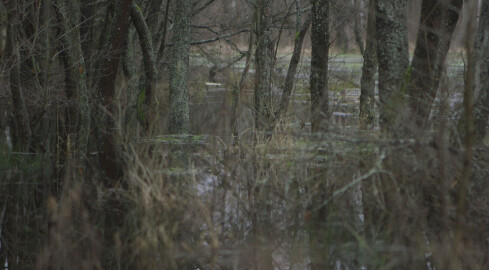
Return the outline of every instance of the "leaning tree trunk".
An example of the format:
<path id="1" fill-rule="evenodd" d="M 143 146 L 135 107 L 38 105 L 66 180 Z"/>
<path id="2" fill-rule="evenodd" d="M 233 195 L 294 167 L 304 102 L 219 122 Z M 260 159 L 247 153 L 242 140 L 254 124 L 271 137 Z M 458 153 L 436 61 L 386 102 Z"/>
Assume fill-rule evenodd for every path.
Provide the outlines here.
<path id="1" fill-rule="evenodd" d="M 296 28 L 297 34 L 295 40 L 293 53 L 289 63 L 289 66 L 283 88 L 282 95 L 279 106 L 276 112 L 274 118 L 274 124 L 286 112 L 295 82 L 295 76 L 296 76 L 299 63 L 301 57 L 302 49 L 303 42 L 311 24 L 312 16 L 309 16 L 303 24 L 299 24 Z"/>
<path id="2" fill-rule="evenodd" d="M 368 13 L 367 32 L 365 49 L 363 54 L 364 62 L 362 68 L 361 87 L 360 104 L 359 127 L 361 129 L 373 128 L 374 122 L 375 88 L 375 74 L 377 70 L 376 40 L 375 35 L 375 24 L 376 20 L 375 9 L 375 4 L 376 0 L 369 0 L 368 9 Z"/>
<path id="3" fill-rule="evenodd" d="M 172 134 L 182 134 L 189 133 L 190 129 L 188 91 L 188 72 L 189 62 L 190 40 L 190 25 L 192 17 L 193 0 L 182 0 L 177 2 L 174 23 L 172 42 L 173 43 L 170 67 L 170 109 L 169 132 Z"/>
<path id="4" fill-rule="evenodd" d="M 486 134 L 489 116 L 489 0 L 482 0 L 481 11 L 479 19 L 479 27 L 476 38 L 476 45 L 475 52 L 477 56 L 479 77 L 478 94 L 474 110 L 475 132 L 475 136 L 478 143 L 482 142 Z"/>
<path id="5" fill-rule="evenodd" d="M 426 128 L 427 123 L 433 103 L 435 99 L 440 79 L 445 61 L 450 45 L 453 33 L 459 17 L 460 10 L 464 0 L 448 0 L 444 1 L 434 0 L 423 0 L 422 5 L 421 16 L 416 45 L 413 58 L 411 65 L 411 77 L 408 89 L 410 97 L 410 106 L 413 112 L 417 126 L 422 129 Z"/>
<path id="6" fill-rule="evenodd" d="M 395 126 L 399 116 L 399 109 L 403 107 L 404 103 L 402 99 L 404 87 L 402 84 L 404 82 L 409 63 L 407 31 L 407 16 L 406 12 L 407 0 L 377 0 L 376 7 L 376 29 L 377 51 L 379 74 L 379 84 L 380 114 L 379 116 L 381 129 L 384 135 L 402 135 L 393 133 L 399 131 Z"/>
<path id="7" fill-rule="evenodd" d="M 255 110 L 255 128 L 259 131 L 269 131 L 270 121 L 273 109 L 271 88 L 271 84 L 274 60 L 274 45 L 272 33 L 272 16 L 271 12 L 272 0 L 258 0 L 257 11 L 256 34 L 256 44 L 255 61 L 256 66 L 254 104 Z"/>
<path id="8" fill-rule="evenodd" d="M 312 21 L 312 17 L 310 14 L 307 18 L 304 23 L 301 23 L 301 17 L 302 13 L 301 11 L 300 0 L 295 0 L 296 6 L 296 36 L 294 42 L 294 46 L 293 53 L 290 60 L 285 80 L 282 91 L 282 94 L 279 105 L 274 114 L 271 123 L 272 130 L 279 119 L 286 113 L 289 103 L 290 97 L 295 84 L 295 79 L 302 52 L 303 43 L 306 35 L 310 27 Z"/>
<path id="9" fill-rule="evenodd" d="M 154 48 L 152 35 L 150 29 L 146 23 L 140 9 L 133 3 L 131 10 L 131 18 L 139 37 L 140 45 L 143 55 L 143 60 L 145 75 L 145 89 L 139 94 L 137 102 L 138 117 L 140 121 L 146 129 L 149 129 L 151 121 L 150 116 L 155 103 L 156 83 L 157 70 L 156 67 L 156 56 Z"/>
<path id="10" fill-rule="evenodd" d="M 330 35 L 329 30 L 329 6 L 330 4 L 328 0 L 312 0 L 312 26 L 311 39 L 312 47 L 310 84 L 311 100 L 311 115 L 312 131 L 315 132 L 322 130 L 326 124 L 326 119 L 328 116 L 328 68 Z"/>

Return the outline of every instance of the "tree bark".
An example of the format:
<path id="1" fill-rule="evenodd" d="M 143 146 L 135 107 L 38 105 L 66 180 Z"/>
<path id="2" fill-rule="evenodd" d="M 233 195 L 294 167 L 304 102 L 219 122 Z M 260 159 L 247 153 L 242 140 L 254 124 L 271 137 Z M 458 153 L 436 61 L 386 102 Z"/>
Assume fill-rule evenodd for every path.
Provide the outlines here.
<path id="1" fill-rule="evenodd" d="M 239 138 L 238 121 L 239 116 L 238 114 L 241 101 L 241 97 L 249 71 L 251 64 L 251 60 L 253 52 L 254 38 L 253 33 L 250 33 L 248 45 L 248 50 L 246 55 L 245 66 L 243 71 L 238 85 L 233 88 L 232 112 L 231 121 L 231 130 L 233 138 L 233 145 L 235 145 L 239 142 Z"/>
<path id="2" fill-rule="evenodd" d="M 17 30 L 19 17 L 17 2 L 13 0 L 8 0 L 8 20 L 6 50 L 10 55 L 7 62 L 7 66 L 10 67 L 9 80 L 9 84 L 14 112 L 13 112 L 16 122 L 16 136 L 14 136 L 16 147 L 20 147 L 21 151 L 25 151 L 28 150 L 32 134 L 30 126 L 30 121 L 21 84 L 21 55 L 19 51 L 19 44 L 17 38 L 18 37 Z"/>
<path id="3" fill-rule="evenodd" d="M 411 65 L 411 77 L 408 89 L 410 97 L 410 106 L 412 110 L 418 127 L 422 129 L 426 128 L 427 123 L 434 100 L 436 96 L 446 57 L 448 53 L 453 33 L 458 20 L 463 0 L 448 0 L 444 1 L 432 0 L 423 0 L 422 5 L 421 16 L 416 45 L 413 58 Z"/>
<path id="4" fill-rule="evenodd" d="M 170 109 L 169 132 L 172 134 L 182 134 L 189 133 L 190 129 L 189 114 L 188 91 L 188 74 L 189 62 L 190 40 L 190 27 L 192 16 L 193 0 L 182 0 L 177 2 L 174 24 L 174 30 L 172 40 L 173 45 L 170 68 Z"/>
<path id="5" fill-rule="evenodd" d="M 375 100 L 375 76 L 377 69 L 377 63 L 375 29 L 376 16 L 375 11 L 375 0 L 369 0 L 366 44 L 363 55 L 364 61 L 362 68 L 361 87 L 360 104 L 359 127 L 361 130 L 366 129 L 373 128 L 374 124 L 374 118 L 375 114 L 374 110 Z"/>
<path id="6" fill-rule="evenodd" d="M 364 22 L 363 23 L 362 1 L 358 0 L 353 0 L 353 7 L 354 11 L 351 16 L 354 16 L 353 21 L 353 30 L 355 39 L 355 43 L 356 43 L 361 55 L 365 54 L 366 45 L 364 45 L 362 37 L 362 26 Z M 369 7 L 368 12 L 368 17 L 369 15 L 371 10 Z M 368 21 L 367 23 L 367 29 L 368 27 Z"/>
<path id="7" fill-rule="evenodd" d="M 271 26 L 272 26 L 272 18 L 271 14 L 272 0 L 258 0 L 257 5 L 256 40 L 255 65 L 256 65 L 254 103 L 255 115 L 255 127 L 257 131 L 269 131 L 271 117 L 273 108 L 271 88 L 274 57 L 274 45 Z"/>
<path id="8" fill-rule="evenodd" d="M 476 56 L 475 60 L 479 62 L 477 65 L 479 79 L 478 88 L 478 94 L 474 110 L 475 132 L 476 142 L 481 143 L 486 135 L 489 116 L 489 0 L 483 0 L 482 2 L 479 20 L 479 26 L 476 38 L 475 50 Z"/>
<path id="9" fill-rule="evenodd" d="M 100 25 L 96 23 L 101 16 L 103 19 L 103 14 L 99 15 L 99 8 L 106 4 L 92 3 L 89 1 L 82 1 L 80 8 L 81 13 L 80 28 L 81 44 L 84 55 L 85 62 L 86 68 L 86 72 L 87 78 L 97 77 L 92 75 L 98 71 L 94 70 L 96 62 L 92 60 L 97 59 L 94 55 L 96 53 L 97 47 L 98 31 L 97 27 Z M 93 81 L 89 81 L 89 84 L 95 82 Z"/>
<path id="10" fill-rule="evenodd" d="M 275 113 L 274 118 L 274 124 L 286 112 L 295 82 L 295 78 L 302 51 L 302 46 L 307 32 L 310 27 L 312 19 L 312 16 L 309 16 L 302 26 L 298 27 L 296 36 L 295 41 L 293 54 L 290 61 L 289 66 L 283 88 L 282 95 L 278 109 Z"/>
<path id="11" fill-rule="evenodd" d="M 407 0 L 377 0 L 376 5 L 376 29 L 377 51 L 379 74 L 379 84 L 380 114 L 379 116 L 381 129 L 384 135 L 397 135 L 393 132 L 400 132 L 395 127 L 397 121 L 399 116 L 400 110 L 404 104 L 403 97 L 403 86 L 402 84 L 405 80 L 409 62 L 407 31 L 407 19 L 406 12 Z"/>
<path id="12" fill-rule="evenodd" d="M 69 84 L 64 87 L 71 88 L 65 92 L 73 93 L 76 97 L 77 110 L 76 119 L 72 119 L 77 127 L 77 143 L 76 147 L 77 153 L 77 159 L 83 160 L 88 149 L 88 144 L 90 133 L 90 107 L 89 100 L 90 96 L 87 85 L 86 74 L 86 70 L 80 35 L 80 14 L 79 1 L 75 1 L 57 0 L 57 6 L 58 6 L 62 22 L 64 46 L 69 52 L 66 52 L 65 69 L 69 69 L 67 75 L 71 77 L 68 78 Z"/>
<path id="13" fill-rule="evenodd" d="M 140 103 L 138 98 L 138 113 L 139 119 L 148 130 L 150 121 L 150 113 L 153 108 L 155 103 L 156 83 L 157 70 L 156 65 L 156 58 L 151 31 L 146 23 L 142 14 L 136 4 L 133 4 L 131 10 L 131 18 L 139 37 L 140 45 L 143 55 L 143 61 L 145 73 L 145 78 L 144 101 Z"/>
<path id="14" fill-rule="evenodd" d="M 147 15 L 146 13 L 145 20 L 145 24 L 147 24 L 147 26 L 152 38 L 156 38 L 158 35 L 157 30 L 158 32 L 158 24 L 161 5 L 162 7 L 163 0 L 150 0 L 148 4 Z M 157 39 L 153 39 L 152 42 L 155 43 Z"/>
<path id="15" fill-rule="evenodd" d="M 129 27 L 128 34 L 126 38 L 126 53 L 124 57 L 122 65 L 123 71 L 125 77 L 127 88 L 128 93 L 127 94 L 127 99 L 129 102 L 129 106 L 132 107 L 136 106 L 136 100 L 138 92 L 138 76 L 136 76 L 136 66 L 134 65 L 135 61 L 135 43 L 134 45 L 135 39 L 136 31 L 134 27 Z"/>
<path id="16" fill-rule="evenodd" d="M 160 43 L 160 46 L 158 50 L 157 63 L 161 62 L 166 46 L 166 41 L 169 17 L 169 12 L 171 1 L 172 0 L 167 0 L 166 5 L 165 14 L 162 25 L 163 31 Z M 156 39 L 159 40 L 160 38 Z"/>
<path id="17" fill-rule="evenodd" d="M 311 98 L 311 115 L 312 131 L 317 132 L 325 129 L 326 121 L 329 115 L 328 109 L 328 68 L 330 39 L 329 22 L 329 8 L 330 4 L 328 0 L 312 0 L 312 24 L 311 41 L 312 45 L 311 64 L 310 86 Z"/>
<path id="18" fill-rule="evenodd" d="M 102 126 L 102 144 L 101 142 L 102 153 L 100 156 L 100 161 L 108 179 L 106 186 L 111 187 L 117 184 L 122 174 L 122 170 L 118 155 L 117 155 L 114 119 L 112 117 L 116 111 L 116 104 L 114 102 L 116 78 L 120 59 L 124 56 L 125 48 L 125 39 L 128 31 L 130 11 L 132 2 L 131 0 L 111 0 L 107 8 L 105 26 L 100 39 L 100 51 L 104 54 L 100 57 L 98 67 L 99 65 L 103 75 L 98 85 L 102 99 L 101 104 L 110 115 L 105 117 L 105 122 Z"/>

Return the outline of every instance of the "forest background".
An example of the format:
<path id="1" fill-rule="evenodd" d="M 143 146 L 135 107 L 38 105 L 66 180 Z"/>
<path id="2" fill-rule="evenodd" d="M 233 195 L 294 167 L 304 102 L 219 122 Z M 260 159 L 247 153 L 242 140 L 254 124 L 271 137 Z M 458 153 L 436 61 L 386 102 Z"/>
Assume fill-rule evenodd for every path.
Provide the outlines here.
<path id="1" fill-rule="evenodd" d="M 0 4 L 0 262 L 8 269 L 485 269 L 489 264 L 489 152 L 486 132 L 489 114 L 489 0 L 67 0 L 3 0 Z"/>

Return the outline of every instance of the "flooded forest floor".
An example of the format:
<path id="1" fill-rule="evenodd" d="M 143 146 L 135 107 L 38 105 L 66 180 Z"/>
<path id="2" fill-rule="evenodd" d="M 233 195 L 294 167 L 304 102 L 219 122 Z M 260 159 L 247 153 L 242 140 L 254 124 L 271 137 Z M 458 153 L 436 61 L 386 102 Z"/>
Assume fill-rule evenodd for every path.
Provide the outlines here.
<path id="1" fill-rule="evenodd" d="M 0 222 L 2 263 L 10 264 L 16 257 L 22 267 L 40 269 L 55 262 L 61 269 L 256 269 L 402 269 L 445 269 L 456 262 L 468 269 L 482 269 L 488 265 L 489 213 L 489 148 L 482 146 L 475 149 L 474 164 L 468 190 L 466 213 L 461 228 L 456 218 L 457 188 L 463 166 L 464 149 L 458 134 L 458 121 L 462 110 L 464 66 L 458 55 L 449 60 L 445 80 L 446 94 L 440 94 L 432 114 L 432 127 L 425 137 L 400 140 L 381 139 L 377 119 L 374 130 L 358 130 L 358 123 L 361 68 L 364 60 L 359 55 L 332 55 L 329 69 L 329 124 L 327 133 L 310 133 L 309 57 L 305 54 L 297 75 L 288 110 L 270 136 L 257 136 L 253 122 L 253 69 L 242 93 L 237 122 L 240 141 L 234 141 L 231 132 L 233 88 L 239 81 L 244 65 L 241 61 L 209 78 L 212 64 L 199 54 L 191 56 L 190 110 L 191 134 L 179 136 L 167 135 L 167 85 L 160 85 L 159 106 L 160 117 L 155 123 L 154 136 L 145 136 L 139 127 L 119 117 L 118 128 L 119 155 L 124 165 L 124 176 L 121 184 L 111 189 L 102 187 L 96 148 L 91 151 L 86 168 L 72 167 L 58 146 L 64 100 L 49 100 L 48 110 L 39 121 L 37 133 L 45 140 L 43 149 L 27 152 L 17 151 L 11 146 L 8 122 L 1 120 L 0 176 L 2 200 Z M 290 56 L 279 54 L 273 81 L 274 98 L 279 101 Z M 73 181 L 73 171 L 84 176 L 82 181 Z M 121 115 L 131 109 L 121 107 Z"/>

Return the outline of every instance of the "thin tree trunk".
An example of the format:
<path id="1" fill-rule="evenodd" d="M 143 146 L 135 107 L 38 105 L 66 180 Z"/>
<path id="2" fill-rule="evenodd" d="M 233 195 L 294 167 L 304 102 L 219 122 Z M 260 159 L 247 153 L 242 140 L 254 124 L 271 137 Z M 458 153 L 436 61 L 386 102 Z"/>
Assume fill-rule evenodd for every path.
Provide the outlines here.
<path id="1" fill-rule="evenodd" d="M 20 147 L 22 151 L 28 150 L 32 134 L 30 126 L 30 122 L 21 84 L 21 58 L 19 50 L 19 45 L 17 39 L 17 33 L 18 7 L 16 1 L 10 0 L 8 3 L 8 15 L 7 38 L 6 50 L 10 55 L 7 62 L 7 66 L 10 68 L 9 83 L 16 124 L 16 132 L 15 141 L 16 147 Z"/>
<path id="2" fill-rule="evenodd" d="M 146 81 L 144 92 L 144 104 L 141 105 L 138 98 L 138 115 L 140 120 L 147 129 L 151 121 L 150 116 L 150 112 L 154 109 L 156 88 L 156 78 L 157 74 L 156 63 L 156 56 L 154 50 L 152 35 L 149 28 L 146 24 L 144 18 L 136 4 L 133 4 L 131 10 L 131 18 L 139 37 L 140 45 L 143 55 L 143 61 L 145 73 L 145 83 Z"/>
<path id="3" fill-rule="evenodd" d="M 444 1 L 432 0 L 423 0 L 422 5 L 421 16 L 416 45 L 413 58 L 411 65 L 411 77 L 408 89 L 410 97 L 410 106 L 413 111 L 416 122 L 418 127 L 425 129 L 438 88 L 440 79 L 445 61 L 450 45 L 453 33 L 458 20 L 463 0 L 448 0 Z"/>
<path id="4" fill-rule="evenodd" d="M 126 38 L 126 53 L 123 60 L 122 66 L 126 82 L 128 92 L 127 99 L 129 102 L 129 106 L 136 106 L 136 100 L 138 92 L 138 77 L 136 76 L 135 55 L 135 48 L 134 43 L 135 39 L 136 31 L 134 27 L 129 27 L 128 34 Z"/>
<path id="5" fill-rule="evenodd" d="M 97 40 L 98 34 L 97 24 L 95 23 L 98 16 L 98 9 L 100 6 L 100 4 L 96 4 L 86 1 L 82 1 L 80 6 L 81 18 L 80 33 L 82 50 L 84 54 L 85 63 L 86 67 L 86 72 L 87 78 L 91 78 L 97 71 L 94 70 L 95 64 L 93 60 L 97 58 L 92 56 L 97 49 Z M 90 84 L 94 81 L 89 81 Z"/>
<path id="6" fill-rule="evenodd" d="M 289 66 L 283 88 L 282 95 L 278 109 L 275 113 L 274 118 L 274 125 L 278 120 L 287 110 L 291 94 L 295 84 L 295 78 L 297 71 L 298 65 L 300 61 L 302 51 L 302 47 L 306 34 L 310 27 L 312 20 L 312 16 L 309 16 L 305 22 L 297 28 L 297 32 L 294 47 L 293 54 L 290 61 Z"/>
<path id="7" fill-rule="evenodd" d="M 169 17 L 169 12 L 171 1 L 172 0 L 167 0 L 166 8 L 165 11 L 165 15 L 164 20 L 162 25 L 163 31 L 162 38 L 161 36 L 160 46 L 158 51 L 157 62 L 160 63 L 164 53 L 166 42 L 167 32 Z"/>
<path id="8" fill-rule="evenodd" d="M 476 142 L 481 143 L 486 135 L 487 128 L 489 117 L 489 0 L 482 0 L 481 10 L 479 20 L 479 26 L 477 35 L 475 52 L 477 56 L 475 60 L 478 61 L 478 71 L 479 77 L 478 94 L 474 111 L 475 122 Z"/>
<path id="9" fill-rule="evenodd" d="M 373 128 L 374 123 L 375 87 L 375 76 L 377 69 L 377 62 L 375 30 L 376 15 L 375 12 L 375 0 L 369 0 L 366 44 L 365 50 L 363 54 L 364 62 L 362 68 L 361 87 L 360 104 L 359 127 L 361 129 Z"/>
<path id="10" fill-rule="evenodd" d="M 51 34 L 52 18 L 51 20 L 52 12 L 52 5 L 51 1 L 42 1 L 42 4 L 40 14 L 40 35 L 41 53 L 39 62 L 41 71 L 40 81 L 40 85 L 45 89 L 48 81 L 49 70 L 52 62 L 51 59 L 52 50 L 51 43 Z"/>
<path id="11" fill-rule="evenodd" d="M 366 49 L 362 39 L 362 28 L 363 22 L 362 17 L 362 4 L 360 0 L 353 0 L 353 4 L 354 12 L 352 15 L 354 16 L 353 20 L 353 30 L 355 39 L 355 43 L 356 43 L 361 55 L 364 55 Z M 368 21 L 367 23 L 367 29 L 368 27 Z M 369 15 L 370 13 L 370 7 L 369 10 Z"/>
<path id="12" fill-rule="evenodd" d="M 271 14 L 272 0 L 257 0 L 257 6 L 256 41 L 255 61 L 256 63 L 255 81 L 254 106 L 255 112 L 255 127 L 257 131 L 269 131 L 270 125 L 270 118 L 272 114 L 272 96 L 271 89 L 274 57 L 274 45 L 272 33 L 272 18 Z"/>
<path id="13" fill-rule="evenodd" d="M 368 10 L 367 29 L 365 50 L 363 55 L 364 61 L 362 68 L 360 104 L 359 127 L 360 130 L 371 129 L 374 127 L 375 111 L 374 113 L 375 99 L 375 76 L 377 69 L 376 39 L 375 35 L 376 9 L 376 0 L 369 0 L 368 5 Z M 379 216 L 375 198 L 375 194 L 372 182 L 372 178 L 361 182 L 361 196 L 363 216 L 363 234 L 367 241 L 371 241 L 375 234 L 375 225 Z M 361 151 L 359 168 L 366 171 L 367 165 L 370 170 L 370 165 L 368 161 L 371 157 L 365 151 Z"/>
<path id="14" fill-rule="evenodd" d="M 312 25 L 311 40 L 312 44 L 311 67 L 310 83 L 311 99 L 311 115 L 312 131 L 317 132 L 326 128 L 326 120 L 328 117 L 328 70 L 330 33 L 329 32 L 329 6 L 330 4 L 328 0 L 312 0 Z"/>
<path id="15" fill-rule="evenodd" d="M 89 99 L 90 97 L 87 85 L 85 62 L 81 45 L 80 32 L 80 10 L 78 1 L 73 1 L 57 0 L 57 4 L 62 20 L 63 36 L 65 48 L 67 48 L 65 69 L 69 69 L 69 84 L 65 87 L 73 87 L 66 92 L 72 92 L 76 96 L 77 112 L 77 119 L 72 119 L 76 125 L 77 135 L 77 143 L 76 147 L 77 153 L 77 159 L 83 160 L 87 152 L 90 133 L 90 108 Z"/>
<path id="16" fill-rule="evenodd" d="M 182 134 L 189 133 L 190 129 L 188 94 L 188 74 L 189 62 L 190 40 L 190 27 L 192 16 L 192 9 L 194 0 L 182 0 L 177 2 L 172 41 L 173 45 L 172 50 L 172 54 L 170 68 L 170 109 L 169 132 L 172 134 Z"/>
<path id="17" fill-rule="evenodd" d="M 241 97 L 249 71 L 251 64 L 251 59 L 253 52 L 253 48 L 254 36 L 251 32 L 249 38 L 248 50 L 246 55 L 245 66 L 238 85 L 233 88 L 232 114 L 231 119 L 231 130 L 233 138 L 233 144 L 236 145 L 239 141 L 238 119 L 238 115 Z"/>
<path id="18" fill-rule="evenodd" d="M 456 214 L 455 241 L 457 259 L 461 260 L 463 252 L 461 249 L 467 224 L 467 195 L 469 191 L 469 185 L 473 172 L 474 147 L 476 138 L 474 130 L 474 91 L 476 75 L 476 69 L 475 58 L 473 52 L 472 44 L 473 27 L 472 18 L 470 18 L 466 31 L 468 33 L 465 45 L 468 57 L 467 72 L 465 80 L 464 95 L 464 101 L 463 99 L 465 121 L 464 122 L 464 143 L 465 149 L 463 167 L 461 175 L 457 184 L 458 191 L 457 198 Z M 454 264 L 453 269 L 457 269 Z"/>
<path id="19" fill-rule="evenodd" d="M 402 84 L 405 80 L 409 62 L 407 31 L 407 17 L 406 12 L 407 0 L 377 0 L 376 5 L 376 29 L 377 51 L 379 74 L 380 125 L 384 135 L 394 135 L 394 131 L 399 132 L 395 127 L 398 120 L 400 110 L 403 105 L 402 94 L 403 88 Z"/>
<path id="20" fill-rule="evenodd" d="M 158 26 L 160 11 L 161 5 L 162 7 L 163 0 L 150 0 L 148 4 L 147 15 L 146 13 L 145 20 L 144 20 L 147 25 L 149 33 L 151 33 L 151 37 L 156 38 L 158 35 L 157 30 L 158 32 Z M 157 42 L 154 38 L 152 41 L 154 45 Z"/>

